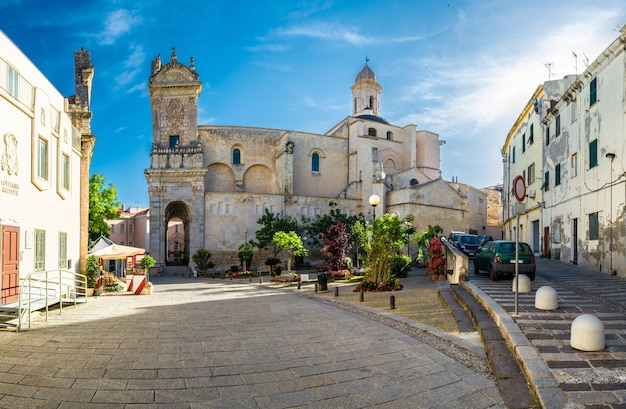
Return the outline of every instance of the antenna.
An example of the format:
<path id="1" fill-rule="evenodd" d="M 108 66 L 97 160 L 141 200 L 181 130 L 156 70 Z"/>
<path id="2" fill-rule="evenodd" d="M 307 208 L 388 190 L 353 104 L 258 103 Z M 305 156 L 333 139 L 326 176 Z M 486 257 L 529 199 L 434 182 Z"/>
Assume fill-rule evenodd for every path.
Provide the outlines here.
<path id="1" fill-rule="evenodd" d="M 575 74 L 578 75 L 577 66 L 577 57 L 578 57 L 576 53 L 573 51 L 572 50 L 572 55 L 574 59 L 574 62 Z"/>
<path id="2" fill-rule="evenodd" d="M 583 52 L 584 59 L 583 57 L 583 62 L 586 68 L 587 67 L 589 66 L 589 57 L 584 53 Z"/>
<path id="3" fill-rule="evenodd" d="M 549 80 L 551 80 L 554 74 L 552 71 L 552 66 L 555 64 L 552 62 L 547 62 L 543 64 L 548 70 Z"/>

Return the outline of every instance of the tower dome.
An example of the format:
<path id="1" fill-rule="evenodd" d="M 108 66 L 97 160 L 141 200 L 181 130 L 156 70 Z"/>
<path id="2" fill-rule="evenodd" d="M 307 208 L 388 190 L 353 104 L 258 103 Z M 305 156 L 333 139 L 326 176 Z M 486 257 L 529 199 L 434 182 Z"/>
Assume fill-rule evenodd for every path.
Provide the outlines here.
<path id="1" fill-rule="evenodd" d="M 353 110 L 352 115 L 355 116 L 367 115 L 380 116 L 380 92 L 382 88 L 377 81 L 376 76 L 372 69 L 368 65 L 368 60 L 366 59 L 365 65 L 358 74 L 352 87 L 353 101 Z"/>

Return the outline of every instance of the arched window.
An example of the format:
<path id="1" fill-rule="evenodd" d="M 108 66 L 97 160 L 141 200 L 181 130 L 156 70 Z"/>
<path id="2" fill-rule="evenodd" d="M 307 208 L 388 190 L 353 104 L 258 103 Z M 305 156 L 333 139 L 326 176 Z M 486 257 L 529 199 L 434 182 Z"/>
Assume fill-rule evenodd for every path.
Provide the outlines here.
<path id="1" fill-rule="evenodd" d="M 239 148 L 235 148 L 232 152 L 232 163 L 236 165 L 242 164 L 241 163 L 241 152 Z"/>
<path id="2" fill-rule="evenodd" d="M 392 140 L 393 138 L 393 133 L 391 131 L 387 131 L 386 135 L 386 139 L 388 140 Z"/>
<path id="3" fill-rule="evenodd" d="M 377 136 L 377 133 L 375 128 L 369 128 L 368 131 L 368 135 L 371 136 L 375 136 L 373 137 Z"/>
<path id="4" fill-rule="evenodd" d="M 410 185 L 413 186 L 414 186 L 418 184 L 418 180 L 414 178 L 410 180 Z"/>
<path id="5" fill-rule="evenodd" d="M 374 110 L 374 97 L 372 96 L 370 96 L 369 101 L 369 108 L 372 110 Z"/>
<path id="6" fill-rule="evenodd" d="M 319 154 L 317 153 L 313 153 L 312 156 L 312 171 L 315 172 L 319 172 L 319 161 Z"/>

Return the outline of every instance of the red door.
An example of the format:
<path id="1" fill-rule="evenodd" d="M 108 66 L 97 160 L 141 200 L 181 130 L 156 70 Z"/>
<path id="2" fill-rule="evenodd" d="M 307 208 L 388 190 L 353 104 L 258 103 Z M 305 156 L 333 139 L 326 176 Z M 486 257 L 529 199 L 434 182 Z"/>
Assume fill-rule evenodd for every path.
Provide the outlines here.
<path id="1" fill-rule="evenodd" d="M 11 303 L 18 300 L 19 282 L 19 228 L 14 226 L 2 226 L 2 271 L 1 304 Z"/>

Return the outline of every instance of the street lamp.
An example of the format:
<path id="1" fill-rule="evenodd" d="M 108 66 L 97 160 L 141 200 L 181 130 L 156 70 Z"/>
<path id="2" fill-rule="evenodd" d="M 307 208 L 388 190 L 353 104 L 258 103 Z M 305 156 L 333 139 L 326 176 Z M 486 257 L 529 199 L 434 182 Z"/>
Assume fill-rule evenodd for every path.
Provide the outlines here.
<path id="1" fill-rule="evenodd" d="M 247 245 L 247 239 L 248 227 L 244 228 L 244 250 L 248 251 L 247 250 L 248 248 Z M 244 258 L 243 263 L 244 271 L 247 271 L 247 263 L 245 259 Z"/>
<path id="2" fill-rule="evenodd" d="M 407 228 L 407 256 L 411 257 L 410 256 L 410 234 L 408 229 L 411 227 L 412 223 L 409 221 L 405 221 L 405 224 Z"/>
<path id="3" fill-rule="evenodd" d="M 612 250 L 613 252 L 612 246 L 613 239 L 612 212 L 612 201 L 613 203 L 612 195 L 613 175 L 612 177 L 613 171 L 613 161 L 616 156 L 614 153 L 606 153 L 605 156 L 611 160 L 610 181 L 610 215 L 609 219 L 610 237 L 609 247 L 610 257 L 610 274 L 613 274 L 613 265 L 612 261 L 613 257 Z"/>
<path id="4" fill-rule="evenodd" d="M 372 206 L 373 210 L 372 212 L 373 216 L 372 220 L 376 219 L 375 218 L 375 209 L 380 203 L 380 197 L 377 195 L 374 194 L 369 197 L 369 204 Z"/>

